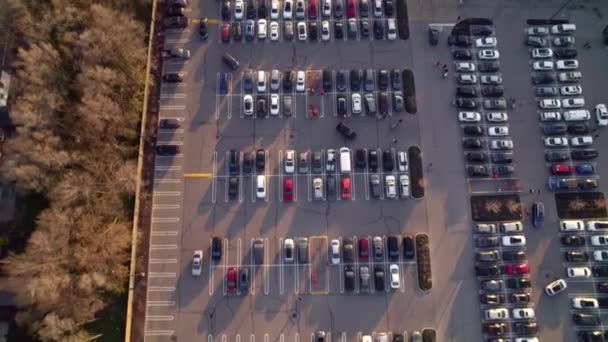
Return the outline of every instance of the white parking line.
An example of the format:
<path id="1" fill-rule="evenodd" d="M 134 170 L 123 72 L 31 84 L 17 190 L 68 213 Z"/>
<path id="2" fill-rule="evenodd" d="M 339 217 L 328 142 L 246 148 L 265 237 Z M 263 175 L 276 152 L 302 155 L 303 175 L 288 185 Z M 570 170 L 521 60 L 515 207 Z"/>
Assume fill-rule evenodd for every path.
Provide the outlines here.
<path id="1" fill-rule="evenodd" d="M 151 236 L 177 236 L 179 231 L 173 230 L 169 231 L 153 231 L 151 232 Z"/>
<path id="2" fill-rule="evenodd" d="M 212 203 L 216 204 L 216 171 L 217 155 L 217 151 L 214 151 L 212 165 Z"/>
<path id="3" fill-rule="evenodd" d="M 148 278 L 174 278 L 176 277 L 176 273 L 174 272 L 148 272 Z"/>
<path id="4" fill-rule="evenodd" d="M 187 107 L 184 105 L 160 105 L 159 108 L 160 111 L 177 110 L 183 111 Z"/>
<path id="5" fill-rule="evenodd" d="M 208 289 L 209 289 L 209 295 L 212 296 L 214 292 L 214 262 L 212 257 L 209 257 L 209 265 L 210 273 Z M 212 239 L 210 237 L 209 241 L 211 247 L 212 244 Z"/>
<path id="6" fill-rule="evenodd" d="M 156 197 L 167 197 L 180 196 L 182 192 L 178 191 L 154 191 L 153 196 Z"/>
<path id="7" fill-rule="evenodd" d="M 174 330 L 146 330 L 144 334 L 146 335 L 144 336 L 171 336 L 174 334 Z"/>
<path id="8" fill-rule="evenodd" d="M 175 301 L 147 301 L 146 305 L 149 307 L 164 307 L 173 306 L 175 305 Z"/>
<path id="9" fill-rule="evenodd" d="M 151 321 L 172 321 L 174 320 L 174 316 L 170 315 L 146 315 L 146 320 Z"/>
<path id="10" fill-rule="evenodd" d="M 177 289 L 173 286 L 148 286 L 148 292 L 173 292 Z"/>
<path id="11" fill-rule="evenodd" d="M 279 259 L 280 263 L 279 274 L 279 291 L 282 296 L 284 292 L 284 277 L 283 256 L 284 255 L 283 248 L 284 242 L 283 238 L 279 238 L 279 244 L 278 248 L 279 252 Z"/>
<path id="12" fill-rule="evenodd" d="M 266 266 L 266 262 L 268 259 L 268 240 L 266 237 L 264 240 L 264 263 L 263 267 L 264 277 L 264 291 L 265 295 L 268 295 L 269 291 L 269 276 L 268 267 Z"/>

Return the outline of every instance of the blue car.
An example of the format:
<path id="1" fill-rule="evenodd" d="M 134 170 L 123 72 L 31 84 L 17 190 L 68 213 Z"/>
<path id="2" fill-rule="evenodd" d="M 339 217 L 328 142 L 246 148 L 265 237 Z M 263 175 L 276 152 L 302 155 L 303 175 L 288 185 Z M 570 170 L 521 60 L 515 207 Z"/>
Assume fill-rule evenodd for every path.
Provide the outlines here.
<path id="1" fill-rule="evenodd" d="M 550 178 L 548 182 L 548 186 L 549 190 L 567 190 L 568 188 L 568 183 L 566 179 L 562 179 Z"/>
<path id="2" fill-rule="evenodd" d="M 583 175 L 594 174 L 595 172 L 594 166 L 590 164 L 582 164 L 580 165 L 576 165 L 576 173 L 580 175 Z"/>

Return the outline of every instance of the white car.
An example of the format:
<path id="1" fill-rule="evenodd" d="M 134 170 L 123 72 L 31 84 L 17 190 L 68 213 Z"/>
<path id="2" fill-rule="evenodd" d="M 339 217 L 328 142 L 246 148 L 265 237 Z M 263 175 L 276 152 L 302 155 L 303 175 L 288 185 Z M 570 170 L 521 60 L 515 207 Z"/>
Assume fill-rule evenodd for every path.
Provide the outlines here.
<path id="1" fill-rule="evenodd" d="M 487 128 L 488 134 L 490 136 L 508 136 L 509 134 L 508 126 L 491 126 Z"/>
<path id="2" fill-rule="evenodd" d="M 533 69 L 537 71 L 546 71 L 553 70 L 554 66 L 554 63 L 551 61 L 537 61 L 533 63 Z"/>
<path id="3" fill-rule="evenodd" d="M 241 20 L 243 19 L 244 5 L 243 0 L 237 0 L 235 1 L 234 10 L 234 15 L 236 20 Z"/>
<path id="4" fill-rule="evenodd" d="M 593 137 L 591 136 L 578 136 L 576 137 L 572 137 L 570 140 L 570 144 L 571 146 L 580 147 L 584 147 L 589 146 L 593 144 Z"/>
<path id="5" fill-rule="evenodd" d="M 574 299 L 573 297 L 571 303 L 573 308 L 580 309 L 586 309 L 599 308 L 599 304 L 597 300 L 598 299 L 593 298 L 579 297 L 575 297 Z"/>
<path id="6" fill-rule="evenodd" d="M 257 175 L 256 180 L 256 197 L 259 199 L 265 199 L 266 197 L 266 179 L 265 175 Z"/>
<path id="7" fill-rule="evenodd" d="M 273 115 L 278 115 L 280 111 L 279 108 L 279 95 L 277 94 L 271 94 L 270 99 L 270 114 Z"/>
<path id="8" fill-rule="evenodd" d="M 602 262 L 608 261 L 608 250 L 597 250 L 593 252 L 593 258 L 595 261 Z"/>
<path id="9" fill-rule="evenodd" d="M 608 236 L 606 235 L 595 235 L 590 238 L 590 240 L 592 245 L 595 246 L 608 246 Z"/>
<path id="10" fill-rule="evenodd" d="M 279 19 L 279 2 L 276 0 L 272 0 L 270 8 L 270 18 L 273 20 Z"/>
<path id="11" fill-rule="evenodd" d="M 331 17 L 331 11 L 332 5 L 331 0 L 323 0 L 323 2 L 322 15 L 325 17 Z"/>
<path id="12" fill-rule="evenodd" d="M 330 243 L 331 249 L 330 255 L 331 257 L 331 263 L 335 265 L 340 263 L 341 259 L 340 258 L 340 241 L 337 239 L 332 239 Z"/>
<path id="13" fill-rule="evenodd" d="M 561 113 L 559 112 L 541 112 L 540 115 L 540 120 L 544 122 L 552 122 L 561 120 Z"/>
<path id="14" fill-rule="evenodd" d="M 390 285 L 392 289 L 396 289 L 400 288 L 400 279 L 399 268 L 396 264 L 392 264 L 389 266 L 390 280 Z"/>
<path id="15" fill-rule="evenodd" d="M 501 232 L 506 233 L 519 232 L 523 231 L 523 225 L 520 221 L 517 221 L 513 222 L 508 222 L 500 223 L 500 228 Z"/>
<path id="16" fill-rule="evenodd" d="M 509 313 L 507 309 L 505 308 L 498 308 L 494 309 L 489 309 L 485 310 L 485 319 L 488 320 L 504 320 L 509 319 Z"/>
<path id="17" fill-rule="evenodd" d="M 278 22 L 274 21 L 273 20 L 270 24 L 270 40 L 273 41 L 278 41 L 279 39 L 279 26 Z"/>
<path id="18" fill-rule="evenodd" d="M 394 40 L 397 38 L 397 34 L 396 23 L 394 18 L 388 18 L 387 21 L 387 39 L 390 40 Z"/>
<path id="19" fill-rule="evenodd" d="M 386 197 L 389 198 L 396 198 L 396 183 L 395 176 L 393 175 L 388 175 L 385 177 Z"/>
<path id="20" fill-rule="evenodd" d="M 495 150 L 506 150 L 513 149 L 513 144 L 512 140 L 508 139 L 495 139 L 490 141 L 490 149 Z"/>
<path id="21" fill-rule="evenodd" d="M 362 110 L 362 108 L 361 95 L 358 93 L 352 93 L 351 97 L 352 109 L 352 113 L 355 114 L 361 114 Z"/>
<path id="22" fill-rule="evenodd" d="M 321 22 L 321 40 L 324 41 L 329 41 L 330 39 L 330 34 L 329 21 L 325 20 Z"/>
<path id="23" fill-rule="evenodd" d="M 283 248 L 284 252 L 284 259 L 285 263 L 293 263 L 294 261 L 294 255 L 295 247 L 294 240 L 290 238 L 288 238 L 284 240 L 284 244 Z"/>
<path id="24" fill-rule="evenodd" d="M 581 86 L 573 85 L 571 86 L 565 86 L 560 88 L 561 95 L 565 96 L 569 96 L 578 95 L 582 93 L 582 88 Z"/>
<path id="25" fill-rule="evenodd" d="M 480 80 L 483 85 L 484 84 L 495 85 L 502 84 L 502 77 L 497 75 L 484 75 L 480 77 Z"/>
<path id="26" fill-rule="evenodd" d="M 508 120 L 508 116 L 506 112 L 488 112 L 486 115 L 486 117 L 487 121 L 492 122 L 505 122 Z"/>
<path id="27" fill-rule="evenodd" d="M 567 288 L 567 284 L 565 280 L 563 279 L 558 279 L 554 281 L 545 286 L 545 293 L 549 296 L 553 296 L 563 291 Z"/>
<path id="28" fill-rule="evenodd" d="M 537 59 L 543 59 L 550 58 L 553 56 L 553 52 L 551 48 L 536 48 L 532 50 L 532 58 Z"/>
<path id="29" fill-rule="evenodd" d="M 531 319 L 535 318 L 535 314 L 534 309 L 530 308 L 515 308 L 513 309 L 512 310 L 513 318 L 518 319 Z"/>
<path id="30" fill-rule="evenodd" d="M 608 221 L 587 221 L 586 226 L 588 231 L 606 231 L 608 228 Z"/>
<path id="31" fill-rule="evenodd" d="M 476 68 L 474 63 L 464 62 L 457 62 L 455 63 L 456 69 L 457 71 L 462 72 L 475 72 Z"/>
<path id="32" fill-rule="evenodd" d="M 501 240 L 503 246 L 525 246 L 526 244 L 526 240 L 525 236 L 521 235 L 513 235 L 511 236 L 503 236 Z"/>
<path id="33" fill-rule="evenodd" d="M 382 0 L 374 0 L 374 16 L 377 17 L 381 17 L 382 15 Z"/>
<path id="34" fill-rule="evenodd" d="M 371 335 L 363 335 L 362 337 L 361 335 L 361 338 L 360 342 L 371 342 L 373 341 Z"/>
<path id="35" fill-rule="evenodd" d="M 299 92 L 304 92 L 306 89 L 305 81 L 306 77 L 305 71 L 299 71 L 297 72 L 296 83 L 296 91 Z"/>
<path id="36" fill-rule="evenodd" d="M 257 91 L 258 93 L 262 93 L 266 92 L 266 72 L 262 70 L 258 70 L 257 77 Z"/>
<path id="37" fill-rule="evenodd" d="M 567 274 L 569 278 L 587 278 L 591 276 L 591 271 L 589 267 L 568 267 L 567 270 Z"/>
<path id="38" fill-rule="evenodd" d="M 519 337 L 514 339 L 514 342 L 539 342 L 539 339 L 536 337 Z"/>
<path id="39" fill-rule="evenodd" d="M 326 154 L 326 158 L 325 163 L 327 173 L 328 172 L 332 172 L 332 174 L 335 170 L 336 164 L 336 150 L 334 149 L 327 149 Z"/>
<path id="40" fill-rule="evenodd" d="M 288 150 L 286 151 L 285 162 L 285 173 L 289 174 L 293 174 L 295 170 L 295 151 L 293 150 Z"/>
<path id="41" fill-rule="evenodd" d="M 584 107 L 585 103 L 584 98 L 568 98 L 562 100 L 562 107 L 565 108 L 580 108 Z"/>
<path id="42" fill-rule="evenodd" d="M 606 105 L 602 103 L 596 105 L 595 110 L 596 117 L 598 125 L 603 127 L 608 125 L 608 111 Z"/>
<path id="43" fill-rule="evenodd" d="M 458 83 L 463 84 L 473 84 L 477 82 L 477 76 L 472 74 L 458 74 L 457 79 Z"/>
<path id="44" fill-rule="evenodd" d="M 266 39 L 267 35 L 267 23 L 266 19 L 259 19 L 258 22 L 258 38 L 261 39 Z"/>
<path id="45" fill-rule="evenodd" d="M 577 60 L 558 60 L 556 64 L 557 69 L 562 70 L 568 70 L 577 69 L 579 66 L 579 64 Z"/>
<path id="46" fill-rule="evenodd" d="M 192 267 L 191 272 L 192 276 L 200 276 L 202 272 L 202 267 L 203 251 L 201 250 L 195 250 L 193 255 L 192 262 Z"/>
<path id="47" fill-rule="evenodd" d="M 292 0 L 284 0 L 283 9 L 283 19 L 291 19 L 293 15 L 293 4 Z"/>
<path id="48" fill-rule="evenodd" d="M 490 60 L 495 60 L 499 58 L 499 52 L 496 50 L 483 49 L 478 52 L 478 57 L 479 59 Z"/>
<path id="49" fill-rule="evenodd" d="M 323 199 L 323 182 L 321 178 L 319 177 L 313 179 L 313 190 L 314 198 L 315 200 L 319 200 Z"/>
<path id="50" fill-rule="evenodd" d="M 495 47 L 497 44 L 497 39 L 494 37 L 483 37 L 485 38 L 480 38 L 475 40 L 475 46 L 478 48 L 484 48 Z"/>
<path id="51" fill-rule="evenodd" d="M 407 198 L 410 196 L 410 192 L 409 188 L 410 180 L 408 175 L 401 175 L 400 177 L 399 175 L 400 192 L 401 198 Z"/>
<path id="52" fill-rule="evenodd" d="M 479 122 L 481 121 L 481 117 L 480 113 L 476 112 L 469 112 L 461 111 L 463 112 L 459 112 L 458 117 L 460 122 Z"/>
<path id="53" fill-rule="evenodd" d="M 539 107 L 543 109 L 554 109 L 561 108 L 561 104 L 559 100 L 557 99 L 544 99 L 539 101 Z"/>
<path id="54" fill-rule="evenodd" d="M 306 23 L 301 21 L 297 23 L 297 29 L 298 39 L 301 41 L 306 41 L 307 39 L 307 34 Z"/>
<path id="55" fill-rule="evenodd" d="M 243 108 L 244 114 L 245 116 L 249 116 L 253 115 L 254 110 L 253 99 L 252 95 L 244 95 L 243 100 Z"/>
<path id="56" fill-rule="evenodd" d="M 567 138 L 563 137 L 549 137 L 544 139 L 544 143 L 546 147 L 564 147 L 568 146 L 568 142 Z"/>
<path id="57" fill-rule="evenodd" d="M 560 227 L 561 231 L 583 231 L 584 229 L 583 221 L 575 220 L 562 220 L 564 221 L 560 221 Z"/>
<path id="58" fill-rule="evenodd" d="M 540 26 L 536 26 L 534 27 L 530 27 L 526 29 L 526 31 L 527 35 L 540 36 L 544 36 L 549 34 L 549 30 L 545 27 Z"/>

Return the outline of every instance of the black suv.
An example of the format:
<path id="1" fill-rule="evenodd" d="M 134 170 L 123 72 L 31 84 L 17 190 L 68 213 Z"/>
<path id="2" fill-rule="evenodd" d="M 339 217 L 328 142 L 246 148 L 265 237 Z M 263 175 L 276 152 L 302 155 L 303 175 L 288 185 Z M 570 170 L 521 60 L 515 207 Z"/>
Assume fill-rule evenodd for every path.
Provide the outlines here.
<path id="1" fill-rule="evenodd" d="M 399 242 L 397 237 L 395 236 L 388 236 L 387 241 L 388 259 L 391 261 L 397 261 L 399 258 Z"/>
<path id="2" fill-rule="evenodd" d="M 229 153 L 229 174 L 232 175 L 238 175 L 240 170 L 239 164 L 239 153 L 235 150 L 230 150 Z"/>
<path id="3" fill-rule="evenodd" d="M 378 73 L 378 88 L 383 91 L 387 90 L 388 88 L 389 78 L 388 71 L 384 69 L 380 69 Z"/>
<path id="4" fill-rule="evenodd" d="M 370 171 L 375 172 L 377 171 L 379 164 L 378 150 L 373 150 L 373 149 L 368 151 L 368 166 L 370 170 Z"/>
<path id="5" fill-rule="evenodd" d="M 359 169 L 365 169 L 366 165 L 367 165 L 366 156 L 365 150 L 361 149 L 357 149 L 355 153 L 355 167 Z"/>
<path id="6" fill-rule="evenodd" d="M 504 87 L 502 86 L 487 86 L 482 88 L 481 93 L 483 96 L 490 97 L 498 97 L 503 96 L 504 92 Z"/>
<path id="7" fill-rule="evenodd" d="M 481 72 L 497 72 L 500 68 L 500 63 L 497 61 L 486 61 L 478 63 L 478 71 Z"/>
<path id="8" fill-rule="evenodd" d="M 358 91 L 360 90 L 361 76 L 361 72 L 360 70 L 352 69 L 354 70 L 350 70 L 350 83 L 351 91 Z"/>
<path id="9" fill-rule="evenodd" d="M 212 240 L 211 252 L 212 260 L 217 261 L 221 260 L 222 254 L 222 240 L 218 237 L 213 237 Z"/>
<path id="10" fill-rule="evenodd" d="M 571 154 L 572 159 L 577 160 L 588 160 L 595 159 L 598 155 L 598 154 L 597 150 L 593 149 L 586 149 L 582 150 L 572 151 Z"/>
<path id="11" fill-rule="evenodd" d="M 459 60 L 470 60 L 473 58 L 472 54 L 470 50 L 454 50 L 452 54 L 454 59 Z"/>
<path id="12" fill-rule="evenodd" d="M 258 149 L 256 152 L 256 170 L 259 174 L 260 173 L 264 172 L 265 166 L 265 150 L 263 149 Z"/>
<path id="13" fill-rule="evenodd" d="M 388 150 L 384 150 L 382 156 L 382 162 L 383 170 L 386 172 L 392 172 L 394 168 L 394 159 L 392 151 Z"/>
<path id="14" fill-rule="evenodd" d="M 404 259 L 413 259 L 415 255 L 415 250 L 414 241 L 412 237 L 408 235 L 407 235 L 403 237 L 403 243 Z"/>
<path id="15" fill-rule="evenodd" d="M 475 136 L 480 136 L 484 134 L 483 128 L 481 126 L 477 125 L 466 125 L 468 126 L 464 126 L 463 131 L 464 135 Z"/>
<path id="16" fill-rule="evenodd" d="M 477 96 L 477 92 L 475 87 L 469 86 L 458 86 L 456 89 L 456 94 L 457 96 L 466 97 L 475 97 Z"/>
<path id="17" fill-rule="evenodd" d="M 332 76 L 332 72 L 329 70 L 323 70 L 322 76 L 323 82 L 323 90 L 327 92 L 331 91 L 333 86 Z"/>

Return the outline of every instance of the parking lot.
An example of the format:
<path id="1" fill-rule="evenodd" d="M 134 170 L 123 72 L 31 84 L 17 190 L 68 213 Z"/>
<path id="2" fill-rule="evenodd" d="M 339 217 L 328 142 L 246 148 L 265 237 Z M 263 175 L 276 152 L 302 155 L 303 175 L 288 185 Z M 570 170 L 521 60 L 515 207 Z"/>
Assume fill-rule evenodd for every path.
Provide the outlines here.
<path id="1" fill-rule="evenodd" d="M 189 49 L 193 55 L 185 61 L 167 60 L 162 71 L 184 73 L 183 83 L 163 84 L 160 105 L 161 119 L 177 118 L 181 124 L 175 129 L 159 130 L 158 143 L 179 146 L 179 153 L 157 157 L 148 278 L 146 340 L 157 341 L 206 339 L 227 341 L 282 340 L 298 341 L 320 329 L 330 333 L 328 338 L 358 342 L 363 335 L 386 332 L 393 336 L 435 327 L 440 341 L 481 341 L 485 306 L 480 306 L 479 280 L 474 273 L 476 251 L 475 232 L 470 213 L 467 165 L 462 146 L 463 131 L 453 104 L 456 85 L 452 78 L 455 66 L 450 63 L 450 78 L 445 80 L 435 62 L 452 63 L 452 56 L 445 40 L 456 17 L 492 17 L 496 29 L 505 97 L 517 99 L 514 108 L 507 108 L 509 136 L 513 143 L 513 163 L 520 186 L 522 203 L 528 208 L 534 201 L 543 201 L 547 212 L 543 229 L 533 228 L 527 216 L 523 220 L 526 247 L 497 247 L 500 254 L 513 250 L 525 251 L 531 284 L 529 304 L 507 307 L 534 307 L 541 341 L 574 340 L 578 330 L 566 317 L 575 311 L 571 306 L 571 298 L 595 295 L 596 280 L 571 281 L 565 294 L 551 298 L 544 295 L 544 286 L 554 279 L 565 277 L 564 251 L 553 196 L 547 189 L 548 170 L 534 89 L 530 81 L 530 53 L 523 42 L 527 25 L 523 18 L 549 17 L 561 9 L 562 2 L 509 5 L 494 1 L 457 7 L 449 1 L 432 4 L 409 4 L 410 17 L 415 12 L 417 21 L 410 20 L 410 40 L 346 41 L 335 44 L 317 44 L 221 43 L 221 24 L 209 24 L 209 39 L 205 42 L 198 37 L 196 21 L 185 29 L 166 31 L 166 48 L 181 47 Z M 322 77 L 314 93 L 294 94 L 293 116 L 245 117 L 240 79 L 244 70 L 304 70 L 307 74 L 331 70 L 335 86 L 337 70 L 413 69 L 416 79 L 418 114 L 394 113 L 381 117 L 352 115 L 352 102 L 348 102 L 346 120 L 337 115 L 335 88 L 321 96 Z M 296 177 L 294 203 L 281 202 L 280 182 L 282 161 L 286 150 L 313 151 L 342 148 L 402 152 L 415 145 L 422 147 L 426 189 L 424 199 L 366 199 L 366 189 L 370 190 L 365 169 L 353 173 L 351 200 L 308 200 L 312 173 Z M 402 260 L 396 262 L 402 275 L 399 291 L 346 291 L 341 275 L 345 266 L 327 265 L 324 273 L 316 273 L 306 264 L 283 265 L 280 257 L 285 239 L 299 237 L 337 239 L 395 235 L 401 237 L 426 232 L 430 237 L 433 289 L 424 293 L 417 288 L 415 265 Z M 591 112 L 596 103 L 607 102 L 600 90 L 608 72 L 600 66 L 606 55 L 595 35 L 602 30 L 591 9 L 563 8 L 557 17 L 569 19 L 577 25 L 577 47 L 586 106 Z M 267 200 L 250 200 L 254 188 L 243 178 L 237 201 L 227 199 L 227 152 L 233 149 L 242 152 L 263 149 L 268 152 L 268 175 L 272 176 Z M 229 294 L 226 274 L 231 267 L 249 266 L 253 278 L 247 295 Z M 221 12 L 221 3 L 200 3 L 194 0 L 188 7 L 191 19 Z M 209 261 L 211 236 L 225 238 L 226 253 L 218 265 Z M 438 47 L 428 46 L 428 23 L 444 24 Z M 251 265 L 252 240 L 264 240 L 264 263 Z M 226 50 L 242 63 L 238 72 L 230 72 L 219 58 Z M 336 132 L 336 125 L 343 120 L 357 132 L 357 138 L 351 142 Z M 193 251 L 203 250 L 202 276 L 191 275 Z M 229 75 L 230 92 L 225 96 L 219 92 L 221 72 Z M 605 141 L 601 128 L 593 146 L 599 149 Z M 311 102 L 319 109 L 319 118 L 308 117 Z M 601 151 L 596 164 L 599 175 L 606 158 Z M 598 2 L 593 4 L 608 14 L 607 6 Z M 580 48 L 588 40 L 593 42 L 592 49 Z M 353 101 L 347 85 L 345 101 Z M 500 276 L 506 283 L 513 276 Z M 500 293 L 510 297 L 514 290 Z"/>

